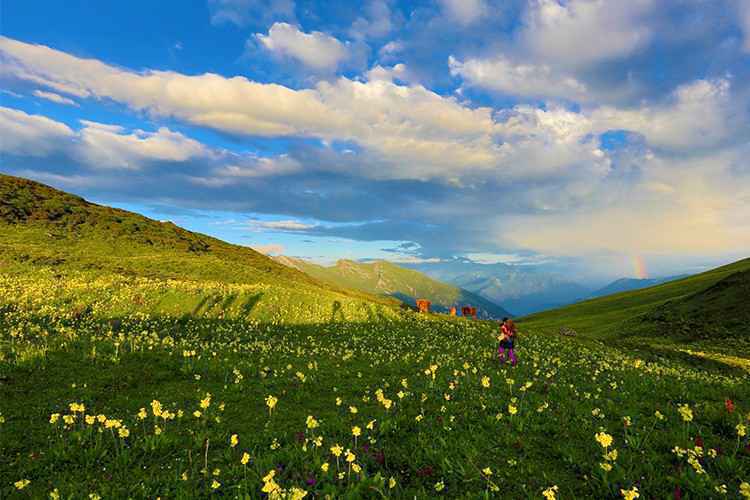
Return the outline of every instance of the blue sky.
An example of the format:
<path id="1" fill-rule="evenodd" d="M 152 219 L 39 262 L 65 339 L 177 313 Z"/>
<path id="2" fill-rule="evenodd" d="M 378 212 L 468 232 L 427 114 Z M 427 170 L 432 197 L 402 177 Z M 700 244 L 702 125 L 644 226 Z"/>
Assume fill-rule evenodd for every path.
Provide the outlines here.
<path id="1" fill-rule="evenodd" d="M 187 2 L 61 2 L 3 1 L 0 51 L 0 171 L 35 179 L 100 202 L 130 209 L 261 250 L 328 261 L 340 258 L 387 258 L 404 261 L 465 257 L 546 267 L 582 280 L 631 275 L 634 258 L 643 258 L 653 275 L 690 272 L 746 256 L 750 245 L 750 37 L 750 4 L 742 0 L 473 0 L 326 2 L 294 0 L 212 0 Z"/>

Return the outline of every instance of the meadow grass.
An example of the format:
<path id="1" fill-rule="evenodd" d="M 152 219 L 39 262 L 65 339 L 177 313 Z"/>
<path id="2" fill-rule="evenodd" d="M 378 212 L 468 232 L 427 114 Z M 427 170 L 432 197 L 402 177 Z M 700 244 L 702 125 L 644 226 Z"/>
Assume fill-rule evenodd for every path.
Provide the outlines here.
<path id="1" fill-rule="evenodd" d="M 750 479 L 750 451 L 745 430 L 750 423 L 750 384 L 741 373 L 689 366 L 676 359 L 644 358 L 594 341 L 560 338 L 529 328 L 521 330 L 518 367 L 498 364 L 494 323 L 415 314 L 352 299 L 340 301 L 337 317 L 326 296 L 296 302 L 255 285 L 38 271 L 32 275 L 4 274 L 0 295 L 0 498 L 192 498 L 198 496 L 242 498 L 380 498 L 384 497 L 619 498 L 639 492 L 642 498 L 714 498 L 740 498 L 741 485 Z M 261 290 L 273 298 L 245 307 Z"/>

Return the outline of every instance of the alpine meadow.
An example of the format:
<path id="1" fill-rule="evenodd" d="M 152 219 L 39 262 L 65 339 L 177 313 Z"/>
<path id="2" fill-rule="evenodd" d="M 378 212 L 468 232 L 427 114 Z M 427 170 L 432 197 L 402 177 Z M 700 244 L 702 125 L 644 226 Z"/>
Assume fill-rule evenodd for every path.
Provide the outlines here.
<path id="1" fill-rule="evenodd" d="M 0 34 L 0 499 L 476 499 L 750 499 L 750 4 L 740 0 L 359 0 L 218 0 L 109 2 L 3 1 Z"/>

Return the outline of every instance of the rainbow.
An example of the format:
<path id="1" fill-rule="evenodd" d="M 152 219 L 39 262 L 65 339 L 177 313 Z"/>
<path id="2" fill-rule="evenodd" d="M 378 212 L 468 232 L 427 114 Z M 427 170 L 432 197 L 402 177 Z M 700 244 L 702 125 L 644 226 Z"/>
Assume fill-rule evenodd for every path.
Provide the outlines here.
<path id="1" fill-rule="evenodd" d="M 642 256 L 634 256 L 632 260 L 633 260 L 633 267 L 636 277 L 640 279 L 644 279 L 648 278 L 648 273 L 645 261 Z"/>

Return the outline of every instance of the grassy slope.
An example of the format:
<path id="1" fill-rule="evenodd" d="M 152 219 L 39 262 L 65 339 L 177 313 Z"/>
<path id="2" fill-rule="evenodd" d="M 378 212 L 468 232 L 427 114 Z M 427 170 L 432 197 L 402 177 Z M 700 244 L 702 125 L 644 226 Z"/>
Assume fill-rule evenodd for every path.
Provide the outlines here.
<path id="1" fill-rule="evenodd" d="M 316 303 L 337 304 L 359 302 L 393 306 L 398 303 L 353 290 L 347 290 L 320 282 L 303 273 L 279 264 L 250 248 L 229 244 L 208 236 L 187 231 L 169 222 L 158 222 L 134 213 L 93 204 L 80 198 L 28 180 L 0 175 L 0 270 L 6 274 L 24 275 L 46 268 L 58 273 L 84 273 L 92 279 L 114 273 L 122 276 L 201 281 L 240 285 L 268 285 L 274 289 L 262 294 L 243 294 L 243 303 L 273 300 L 280 305 L 306 306 L 314 298 Z M 202 297 L 198 294 L 197 301 L 206 300 L 223 303 L 229 296 Z M 190 300 L 185 305 L 186 311 L 193 312 L 195 304 Z"/>
<path id="2" fill-rule="evenodd" d="M 495 318 L 510 315 L 505 309 L 477 295 L 455 286 L 435 280 L 415 270 L 409 269 L 384 261 L 378 261 L 370 263 L 362 263 L 349 260 L 341 260 L 331 267 L 320 266 L 305 260 L 282 257 L 277 260 L 294 267 L 319 280 L 337 285 L 341 287 L 361 290 L 373 294 L 393 296 L 413 304 L 416 299 L 423 298 L 430 300 L 435 310 L 445 310 L 451 306 L 472 305 L 478 308 L 479 312 Z"/>
<path id="3" fill-rule="evenodd" d="M 582 337 L 617 342 L 629 348 L 672 351 L 683 350 L 688 342 L 694 347 L 711 351 L 743 355 L 750 354 L 750 332 L 748 328 L 748 273 L 750 269 L 750 258 L 693 276 L 648 288 L 616 294 L 579 303 L 569 306 L 528 316 L 519 320 L 523 328 L 555 333 L 562 326 L 574 328 Z M 750 367 L 750 362 L 740 360 L 732 364 Z"/>

